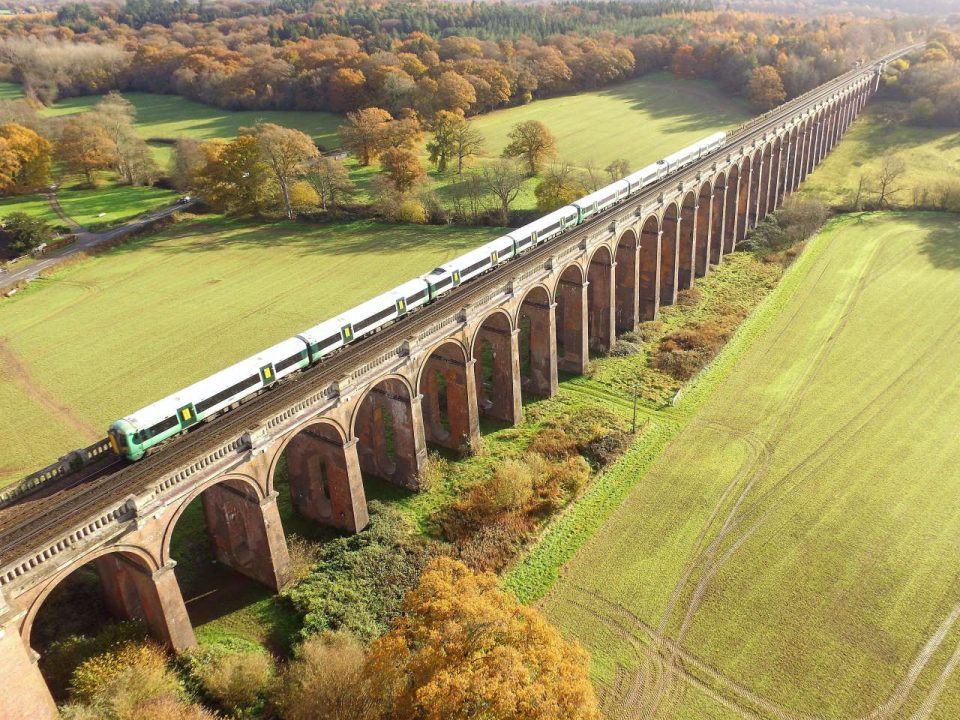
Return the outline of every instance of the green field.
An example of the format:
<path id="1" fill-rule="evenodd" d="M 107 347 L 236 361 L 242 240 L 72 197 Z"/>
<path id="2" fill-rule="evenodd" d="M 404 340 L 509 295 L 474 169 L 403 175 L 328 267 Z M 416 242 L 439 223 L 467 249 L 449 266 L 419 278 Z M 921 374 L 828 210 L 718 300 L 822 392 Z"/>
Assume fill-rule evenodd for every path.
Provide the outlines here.
<path id="1" fill-rule="evenodd" d="M 327 318 L 498 235 L 503 230 L 423 226 L 390 226 L 364 222 L 324 226 L 292 224 L 262 225 L 219 220 L 182 225 L 87 260 L 30 286 L 30 290 L 0 304 L 0 432 L 18 441 L 6 443 L 0 455 L 0 484 L 14 480 L 65 453 L 101 437 L 112 420 Z"/>
<path id="2" fill-rule="evenodd" d="M 476 118 L 475 123 L 487 140 L 487 156 L 497 157 L 508 142 L 507 135 L 515 123 L 533 119 L 543 121 L 557 137 L 559 157 L 579 165 L 591 159 L 600 170 L 614 159 L 624 158 L 636 169 L 655 161 L 716 131 L 732 128 L 750 117 L 746 105 L 707 82 L 678 80 L 670 74 L 663 73 L 642 77 L 602 90 L 537 101 L 528 105 L 496 111 Z"/>
<path id="3" fill-rule="evenodd" d="M 170 204 L 178 196 L 176 192 L 153 187 L 127 186 L 110 186 L 97 189 L 62 189 L 57 192 L 57 197 L 65 213 L 84 227 L 115 223 Z M 53 212 L 46 197 L 42 194 L 0 199 L 0 218 L 14 212 L 24 212 L 30 215 L 42 218 L 57 226 L 65 226 L 64 222 Z"/>
<path id="4" fill-rule="evenodd" d="M 867 181 L 867 186 L 876 175 L 886 154 L 903 159 L 907 168 L 906 173 L 896 183 L 902 190 L 894 196 L 895 205 L 906 208 L 912 206 L 914 188 L 927 188 L 933 191 L 940 182 L 960 179 L 960 130 L 944 128 L 926 128 L 908 125 L 900 117 L 904 111 L 903 103 L 872 102 L 857 120 L 831 154 L 804 183 L 803 192 L 817 196 L 830 205 L 841 206 L 849 203 L 856 193 L 862 175 Z"/>
<path id="5" fill-rule="evenodd" d="M 565 568 L 542 605 L 553 622 L 592 651 L 594 674 L 609 718 L 954 718 L 960 716 L 960 678 L 951 673 L 960 655 L 956 577 L 960 571 L 960 494 L 958 490 L 960 387 L 955 371 L 960 345 L 960 327 L 949 303 L 960 294 L 960 231 L 954 215 L 878 214 L 840 218 L 813 241 L 793 270 L 672 413 L 683 430 L 645 475 L 641 453 L 633 451 L 598 484 L 597 492 L 618 482 L 630 491 Z M 580 510 L 589 507 L 593 491 L 546 538 L 573 537 L 594 521 Z M 544 555 L 538 547 L 512 578 L 535 577 Z"/>

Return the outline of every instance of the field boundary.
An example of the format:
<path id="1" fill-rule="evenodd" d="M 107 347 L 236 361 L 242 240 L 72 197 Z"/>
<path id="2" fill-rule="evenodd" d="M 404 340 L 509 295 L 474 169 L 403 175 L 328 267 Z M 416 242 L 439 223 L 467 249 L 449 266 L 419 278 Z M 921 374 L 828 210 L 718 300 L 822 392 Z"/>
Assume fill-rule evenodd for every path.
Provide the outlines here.
<path id="1" fill-rule="evenodd" d="M 736 362 L 762 333 L 768 329 L 826 247 L 831 229 L 850 220 L 846 215 L 830 219 L 809 242 L 794 264 L 786 271 L 780 281 L 741 324 L 721 351 L 683 390 L 676 404 L 653 418 L 648 429 L 613 466 L 596 480 L 581 498 L 549 524 L 537 542 L 503 577 L 502 584 L 526 604 L 538 601 L 548 593 L 560 575 L 562 568 L 597 531 L 633 488 L 646 474 L 668 445 L 682 430 L 709 396 L 716 385 L 727 377 Z"/>

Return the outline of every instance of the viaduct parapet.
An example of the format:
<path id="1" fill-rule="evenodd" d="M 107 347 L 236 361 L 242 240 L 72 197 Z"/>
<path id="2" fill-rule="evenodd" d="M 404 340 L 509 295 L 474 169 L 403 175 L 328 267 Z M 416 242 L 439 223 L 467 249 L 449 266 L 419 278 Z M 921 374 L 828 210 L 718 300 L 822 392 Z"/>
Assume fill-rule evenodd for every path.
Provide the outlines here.
<path id="1" fill-rule="evenodd" d="M 430 444 L 467 450 L 478 441 L 481 414 L 510 424 L 521 421 L 523 398 L 551 395 L 557 391 L 558 372 L 583 373 L 591 352 L 609 351 L 618 335 L 655 316 L 735 248 L 749 230 L 784 201 L 833 148 L 876 89 L 882 65 L 906 50 L 852 71 L 739 128 L 719 152 L 668 177 L 647 192 L 478 279 L 292 380 L 172 443 L 157 454 L 134 464 L 117 464 L 94 446 L 78 461 L 59 464 L 0 509 L 0 678 L 7 690 L 0 694 L 0 717 L 12 720 L 43 720 L 57 715 L 31 646 L 31 632 L 40 606 L 56 586 L 78 567 L 94 562 L 110 607 L 119 617 L 143 619 L 154 636 L 178 652 L 193 645 L 195 638 L 176 577 L 170 546 L 176 523 L 189 504 L 200 496 L 217 560 L 277 591 L 290 579 L 290 561 L 278 510 L 275 477 L 283 467 L 299 514 L 350 533 L 362 529 L 368 521 L 363 475 L 373 475 L 414 490 Z M 89 456 L 97 462 L 75 471 Z"/>

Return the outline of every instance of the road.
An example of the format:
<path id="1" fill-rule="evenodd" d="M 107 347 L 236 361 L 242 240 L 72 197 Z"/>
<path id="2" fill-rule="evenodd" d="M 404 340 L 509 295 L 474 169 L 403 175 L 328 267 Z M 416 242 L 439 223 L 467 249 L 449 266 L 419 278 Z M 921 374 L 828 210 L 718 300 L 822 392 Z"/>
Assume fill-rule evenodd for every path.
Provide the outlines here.
<path id="1" fill-rule="evenodd" d="M 99 233 L 79 232 L 75 243 L 44 256 L 35 262 L 20 269 L 0 274 L 0 294 L 19 283 L 36 278 L 43 271 L 52 268 L 66 258 L 94 247 L 99 244 L 113 240 L 122 235 L 133 232 L 154 221 L 190 207 L 194 202 L 171 205 L 138 218 L 131 222 Z"/>

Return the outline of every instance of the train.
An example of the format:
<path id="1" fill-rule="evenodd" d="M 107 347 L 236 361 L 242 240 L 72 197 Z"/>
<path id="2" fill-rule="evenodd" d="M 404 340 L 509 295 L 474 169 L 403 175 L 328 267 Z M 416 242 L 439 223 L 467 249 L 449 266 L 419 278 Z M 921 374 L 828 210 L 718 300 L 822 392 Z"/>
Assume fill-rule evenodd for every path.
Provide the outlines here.
<path id="1" fill-rule="evenodd" d="M 316 365 L 332 354 L 433 302 L 446 293 L 617 206 L 666 176 L 721 149 L 727 141 L 726 133 L 718 132 L 507 234 L 471 251 L 393 289 L 249 357 L 114 422 L 107 431 L 113 453 L 132 461 L 141 459 L 165 441 L 229 410 L 293 375 Z"/>

